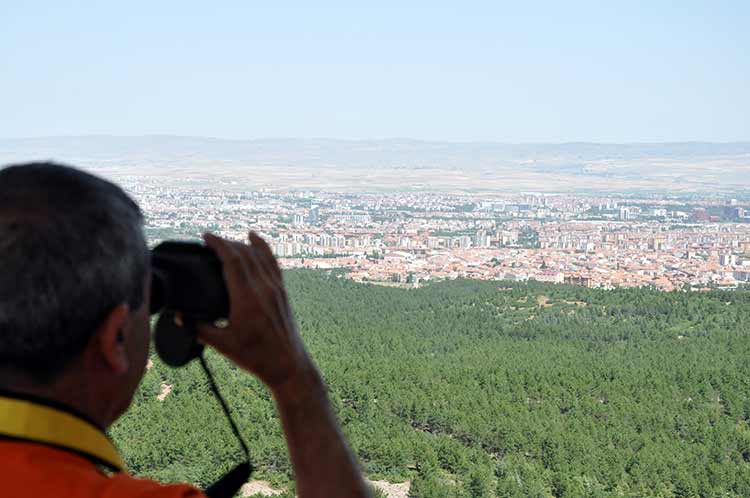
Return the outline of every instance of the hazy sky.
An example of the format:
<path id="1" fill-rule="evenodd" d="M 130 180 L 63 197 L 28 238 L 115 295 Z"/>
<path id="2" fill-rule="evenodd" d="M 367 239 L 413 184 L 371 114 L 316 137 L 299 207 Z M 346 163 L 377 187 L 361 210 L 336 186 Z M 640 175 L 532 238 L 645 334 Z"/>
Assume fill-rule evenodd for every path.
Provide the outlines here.
<path id="1" fill-rule="evenodd" d="M 666 1 L 438 2 L 369 2 L 370 6 L 353 6 L 359 2 L 146 1 L 90 2 L 0 0 L 0 137 L 94 134 L 135 135 L 156 133 L 241 138 L 292 137 L 373 138 L 403 137 L 440 140 L 490 140 L 504 142 L 734 140 L 750 140 L 750 1 Z"/>

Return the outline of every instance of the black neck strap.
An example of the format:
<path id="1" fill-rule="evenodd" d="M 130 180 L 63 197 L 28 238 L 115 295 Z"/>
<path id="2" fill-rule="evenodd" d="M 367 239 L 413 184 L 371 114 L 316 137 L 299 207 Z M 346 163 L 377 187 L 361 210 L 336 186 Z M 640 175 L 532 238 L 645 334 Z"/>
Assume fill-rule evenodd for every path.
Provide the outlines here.
<path id="1" fill-rule="evenodd" d="M 243 439 L 227 405 L 220 392 L 212 374 L 205 360 L 203 353 L 198 356 L 200 364 L 206 375 L 212 392 L 219 403 L 229 423 L 231 428 L 241 447 L 247 460 L 237 466 L 205 490 L 205 494 L 210 498 L 231 498 L 237 494 L 240 489 L 248 480 L 253 470 L 249 450 Z"/>

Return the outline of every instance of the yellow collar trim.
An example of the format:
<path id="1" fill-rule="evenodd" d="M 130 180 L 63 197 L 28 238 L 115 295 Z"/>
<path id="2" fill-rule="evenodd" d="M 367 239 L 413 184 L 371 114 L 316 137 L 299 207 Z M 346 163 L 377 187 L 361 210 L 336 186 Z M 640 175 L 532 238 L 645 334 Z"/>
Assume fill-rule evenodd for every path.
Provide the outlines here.
<path id="1" fill-rule="evenodd" d="M 80 453 L 96 460 L 117 471 L 125 471 L 126 467 L 116 449 L 104 432 L 90 423 L 67 412 L 30 401 L 0 396 L 0 435 L 17 439 L 47 444 Z"/>

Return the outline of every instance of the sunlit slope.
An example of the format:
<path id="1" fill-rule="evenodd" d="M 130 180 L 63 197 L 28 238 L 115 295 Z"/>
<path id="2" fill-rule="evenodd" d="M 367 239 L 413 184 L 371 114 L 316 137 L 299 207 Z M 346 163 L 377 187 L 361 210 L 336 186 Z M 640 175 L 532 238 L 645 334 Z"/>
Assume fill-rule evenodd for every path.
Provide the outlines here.
<path id="1" fill-rule="evenodd" d="M 413 496 L 663 496 L 750 496 L 750 401 L 750 293 L 670 294 L 643 290 L 593 291 L 578 287 L 463 281 L 439 283 L 415 290 L 368 286 L 314 272 L 291 272 L 285 277 L 303 335 L 326 377 L 344 429 L 369 476 L 398 482 L 411 479 Z M 171 371 L 157 362 L 149 372 L 133 409 L 113 432 L 133 472 L 165 479 L 207 483 L 238 461 L 241 456 L 197 367 Z M 213 356 L 211 360 L 229 402 L 241 420 L 262 475 L 280 485 L 288 478 L 290 469 L 278 423 L 267 393 L 254 381 Z M 174 387 L 162 402 L 157 399 L 163 382 Z"/>

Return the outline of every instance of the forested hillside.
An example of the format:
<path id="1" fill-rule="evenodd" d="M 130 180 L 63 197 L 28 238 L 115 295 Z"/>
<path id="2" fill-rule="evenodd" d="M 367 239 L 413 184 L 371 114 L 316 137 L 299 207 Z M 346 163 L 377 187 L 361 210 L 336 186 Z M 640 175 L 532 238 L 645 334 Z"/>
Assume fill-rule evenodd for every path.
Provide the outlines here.
<path id="1" fill-rule="evenodd" d="M 369 477 L 397 482 L 411 480 L 411 497 L 750 497 L 750 294 L 742 292 L 701 294 L 667 293 L 645 290 L 594 291 L 578 287 L 469 281 L 442 282 L 411 290 L 357 284 L 321 273 L 298 271 L 287 273 L 286 280 L 302 334 L 326 378 L 345 432 Z M 242 457 L 197 365 L 173 371 L 155 360 L 129 413 L 112 431 L 133 473 L 170 481 L 184 479 L 205 486 Z M 251 446 L 260 476 L 280 486 L 288 485 L 291 472 L 279 423 L 268 394 L 260 384 L 213 354 L 208 358 Z M 158 398 L 162 383 L 174 386 L 162 402 Z"/>

